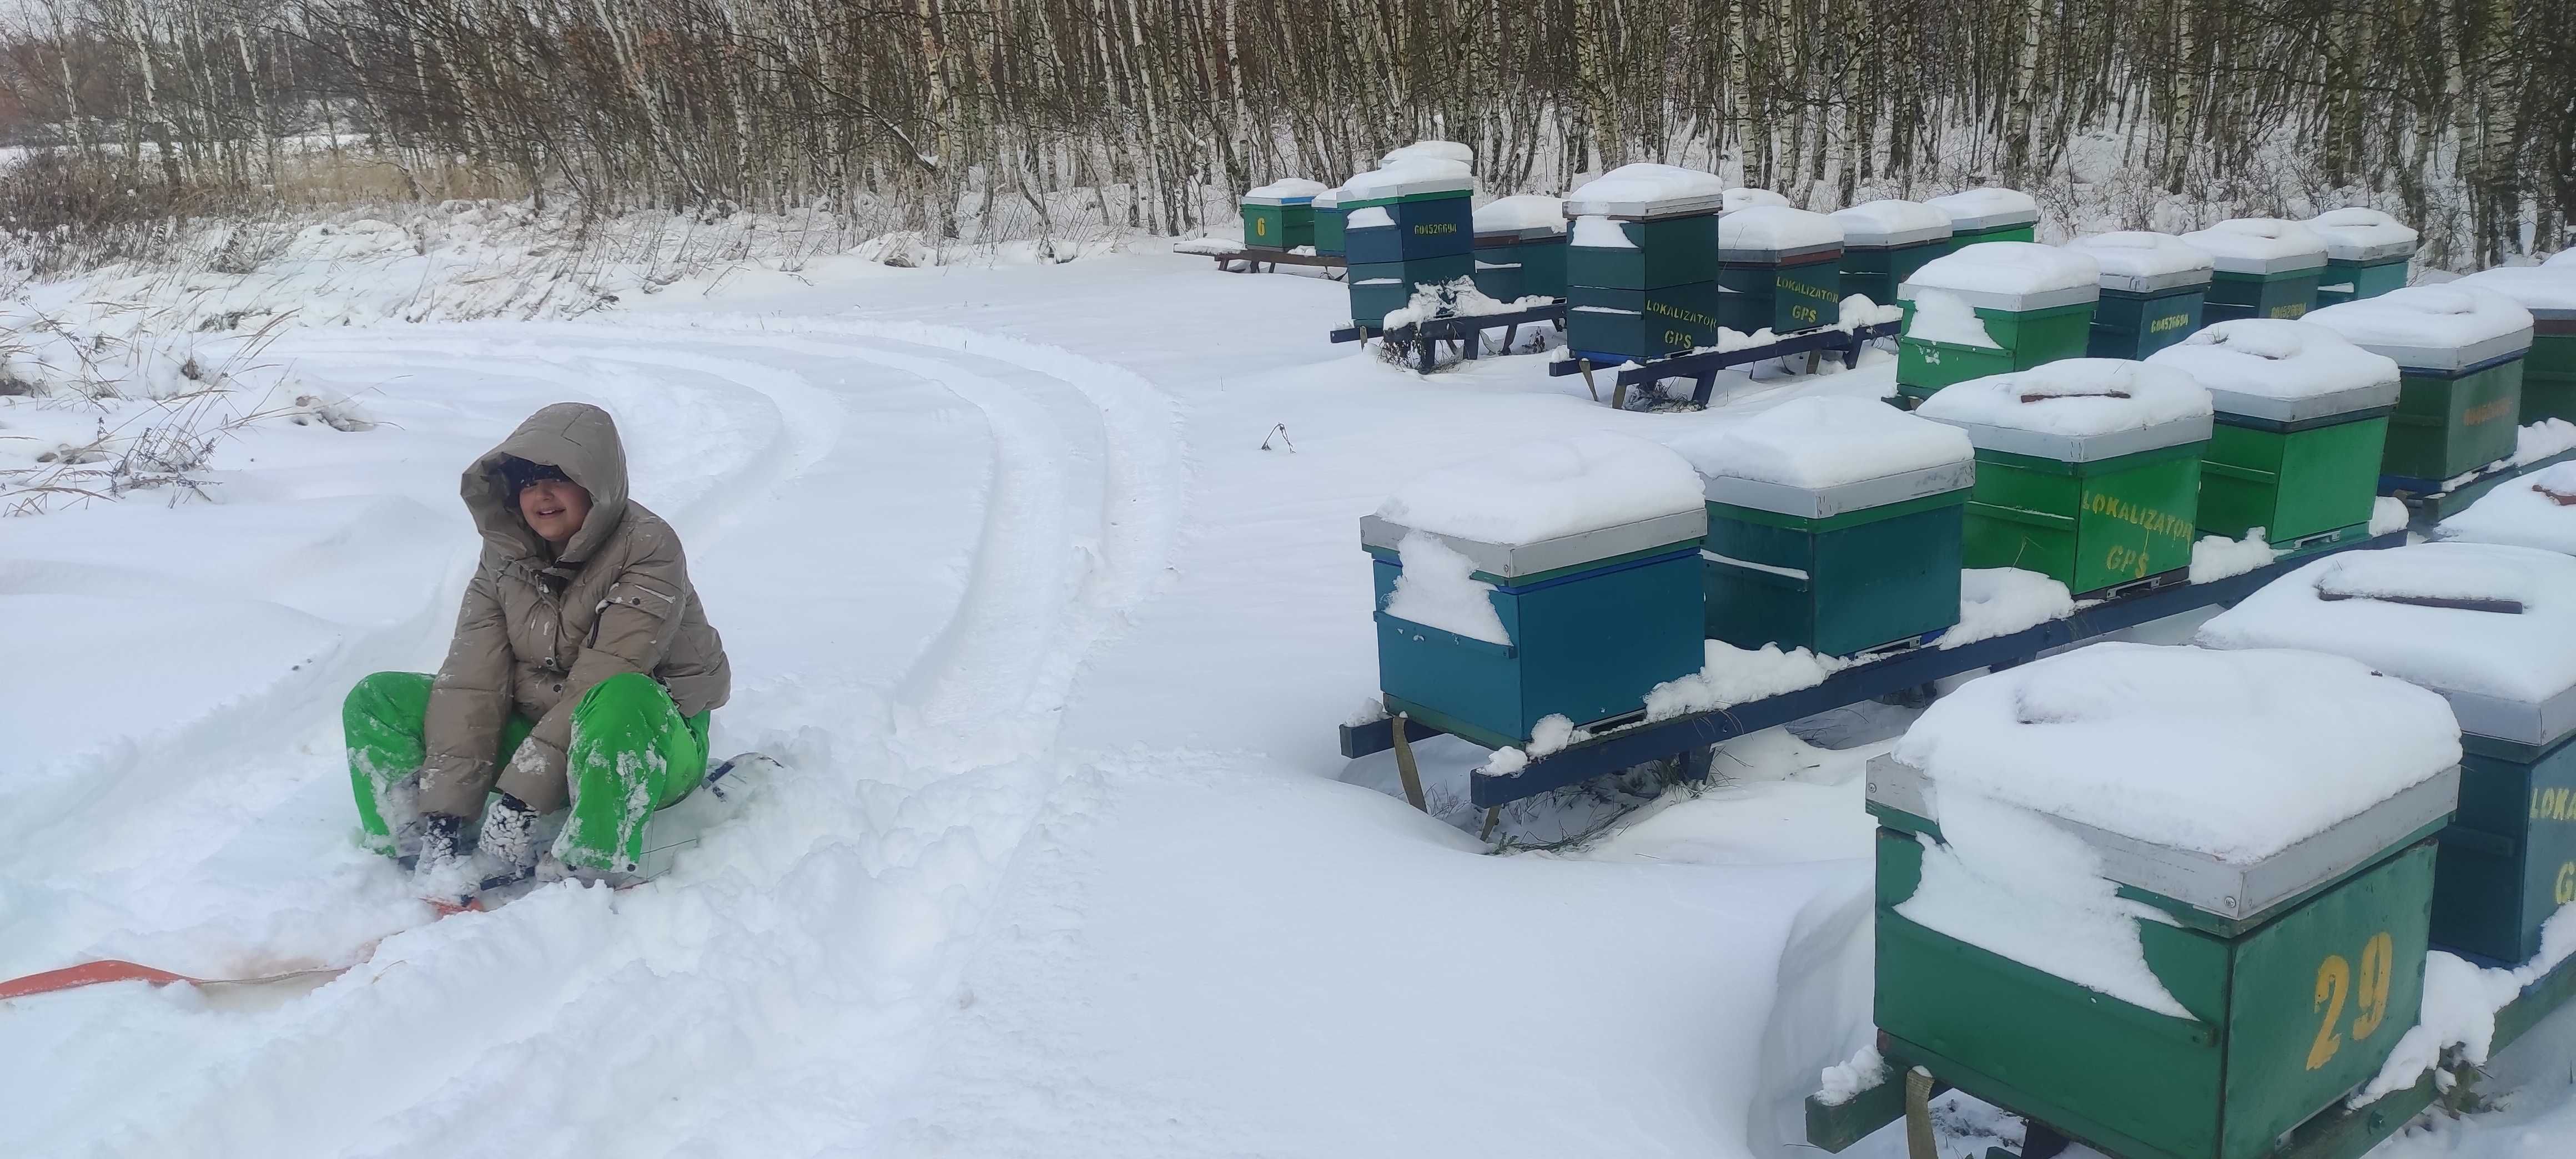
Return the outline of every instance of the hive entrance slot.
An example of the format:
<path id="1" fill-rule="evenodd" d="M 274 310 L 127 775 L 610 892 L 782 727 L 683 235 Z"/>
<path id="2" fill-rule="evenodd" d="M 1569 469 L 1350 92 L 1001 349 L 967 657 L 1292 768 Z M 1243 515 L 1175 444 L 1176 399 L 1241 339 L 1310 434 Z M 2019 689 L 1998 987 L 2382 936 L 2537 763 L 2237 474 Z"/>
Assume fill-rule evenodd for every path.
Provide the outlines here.
<path id="1" fill-rule="evenodd" d="M 2521 615 L 2525 605 L 2520 600 L 2429 596 L 2335 590 L 2321 587 L 2318 591 L 2318 599 L 2327 602 L 2360 599 L 2422 607 Z"/>
<path id="2" fill-rule="evenodd" d="M 2033 393 L 2020 395 L 2019 402 L 2026 404 L 2061 399 L 2086 398 L 2108 398 L 2126 401 L 2132 397 L 2128 392 L 2113 390 L 2104 391 L 2075 391 L 2051 393 Z"/>

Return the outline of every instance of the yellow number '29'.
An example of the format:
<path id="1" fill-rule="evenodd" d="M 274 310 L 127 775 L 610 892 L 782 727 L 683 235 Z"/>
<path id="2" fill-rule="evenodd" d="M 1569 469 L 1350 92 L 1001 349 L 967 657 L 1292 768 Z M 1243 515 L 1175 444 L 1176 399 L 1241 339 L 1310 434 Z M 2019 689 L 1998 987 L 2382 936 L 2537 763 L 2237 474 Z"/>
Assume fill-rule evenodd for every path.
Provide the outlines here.
<path id="1" fill-rule="evenodd" d="M 2348 995 L 2359 1008 L 2349 1030 L 2354 1041 L 2370 1037 L 2385 1022 L 2390 990 L 2395 967 L 2393 937 L 2385 931 L 2367 938 L 2363 949 L 2357 990 L 2350 962 L 2341 955 L 2328 955 L 2317 968 L 2312 1009 L 2323 1011 L 2322 1020 L 2307 1057 L 2306 1066 L 2310 1071 L 2321 1068 L 2338 1053 L 2343 1040 L 2336 1030 Z"/>

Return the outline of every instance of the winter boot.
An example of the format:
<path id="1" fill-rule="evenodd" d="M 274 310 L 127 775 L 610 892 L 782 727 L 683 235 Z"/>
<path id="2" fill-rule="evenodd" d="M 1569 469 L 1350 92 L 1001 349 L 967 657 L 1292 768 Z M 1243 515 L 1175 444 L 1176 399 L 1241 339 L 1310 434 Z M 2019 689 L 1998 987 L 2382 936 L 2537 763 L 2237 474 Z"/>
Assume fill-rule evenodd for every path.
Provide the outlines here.
<path id="1" fill-rule="evenodd" d="M 541 848 L 535 837 L 540 814 L 514 796 L 503 792 L 486 812 L 477 849 L 476 868 L 483 889 L 491 889 L 525 880 L 533 873 Z"/>

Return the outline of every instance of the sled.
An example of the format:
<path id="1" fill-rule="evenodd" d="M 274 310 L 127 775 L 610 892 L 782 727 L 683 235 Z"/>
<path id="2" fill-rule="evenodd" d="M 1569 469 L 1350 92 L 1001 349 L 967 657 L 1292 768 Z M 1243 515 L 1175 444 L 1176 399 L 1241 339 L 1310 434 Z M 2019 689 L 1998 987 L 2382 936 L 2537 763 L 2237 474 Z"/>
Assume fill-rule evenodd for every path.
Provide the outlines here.
<path id="1" fill-rule="evenodd" d="M 707 831 L 736 813 L 757 791 L 762 778 L 781 764 L 765 754 L 750 752 L 730 758 L 710 770 L 699 791 L 656 813 L 641 871 L 631 880 L 609 883 L 620 892 L 660 876 L 671 868 L 681 851 L 697 846 Z M 197 988 L 255 988 L 301 981 L 319 986 L 371 958 L 378 942 L 368 942 L 351 955 L 350 963 L 228 977 L 198 977 L 120 959 L 97 960 L 0 981 L 0 1002 L 117 982 L 142 981 L 157 987 L 183 983 Z M 421 899 L 434 910 L 433 922 L 467 912 L 489 912 L 547 883 L 528 878 L 488 886 L 462 902 L 431 898 Z"/>

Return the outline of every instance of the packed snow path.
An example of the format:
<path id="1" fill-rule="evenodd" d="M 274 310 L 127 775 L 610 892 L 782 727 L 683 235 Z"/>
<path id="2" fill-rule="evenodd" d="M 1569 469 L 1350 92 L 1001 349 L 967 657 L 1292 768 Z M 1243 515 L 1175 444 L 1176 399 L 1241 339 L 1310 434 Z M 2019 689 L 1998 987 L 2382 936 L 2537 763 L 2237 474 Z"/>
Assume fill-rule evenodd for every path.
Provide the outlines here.
<path id="1" fill-rule="evenodd" d="M 269 352 L 314 386 L 355 392 L 377 431 L 257 427 L 222 458 L 217 503 L 130 502 L 0 523 L 0 628 L 14 652 L 0 723 L 0 976 L 110 955 L 203 974 L 364 960 L 310 993 L 109 986 L 0 1006 L 0 1153 L 54 1155 L 1796 1155 L 1797 1101 L 1867 1027 L 1869 868 L 1858 763 L 1883 743 L 1826 754 L 1772 733 L 1729 747 L 1726 783 L 1577 853 L 1497 856 L 1378 790 L 1383 760 L 1345 771 L 1329 732 L 1373 684 L 1367 569 L 1354 522 L 1406 477 L 1512 440 L 1695 421 L 1608 412 L 1528 359 L 1499 359 L 1426 381 L 1321 341 L 1343 288 L 1302 278 L 1216 275 L 1194 260 L 1137 254 L 1045 268 L 737 280 L 735 301 L 592 322 L 298 331 Z M 475 542 L 456 495 L 456 471 L 541 403 L 595 400 L 619 416 L 641 500 L 674 521 L 738 674 L 714 747 L 773 751 L 793 767 L 666 878 L 623 895 L 561 887 L 434 925 L 388 865 L 353 849 L 336 705 L 357 675 L 436 663 Z M 1737 410 L 1809 393 L 1877 393 L 1864 374 L 1724 384 Z M 1423 756 L 1453 782 L 1467 754 L 1435 740 Z M 1892 1133 L 1854 1154 L 1901 1155 Z"/>
<path id="2" fill-rule="evenodd" d="M 784 334 L 716 321 L 687 336 L 610 326 L 463 327 L 350 336 L 322 333 L 277 351 L 334 380 L 438 378 L 441 399 L 594 397 L 624 416 L 640 495 L 686 529 L 697 572 L 747 679 L 720 722 L 722 744 L 779 750 L 810 773 L 779 787 L 758 832 L 723 833 L 690 870 L 621 899 L 558 890 L 518 908 L 396 936 L 350 978 L 252 1027 L 215 1024 L 160 999 L 106 1004 L 18 1062 L 71 1079 L 82 1056 L 120 1069 L 158 1057 L 169 1064 L 153 1097 L 125 1104 L 113 1123 L 70 1114 L 26 1140 L 50 1154 L 111 1127 L 113 1150 L 187 1148 L 191 1139 L 259 1139 L 274 1108 L 236 1098 L 223 1072 L 277 1070 L 290 1086 L 333 1093 L 301 1107 L 296 1137 L 347 1144 L 429 1130 L 475 1152 L 558 1131 L 633 1130 L 664 1145 L 684 1145 L 688 1131 L 586 1116 L 527 1082 L 593 1087 L 600 1050 L 638 1056 L 615 1068 L 621 1106 L 654 1084 L 691 1102 L 733 1084 L 778 1136 L 749 1150 L 787 1153 L 809 1144 L 808 1115 L 847 1116 L 851 1092 L 895 1087 L 920 1065 L 901 1031 L 950 999 L 957 967 L 999 883 L 1068 774 L 1051 740 L 1071 677 L 1097 639 L 1149 589 L 1164 566 L 1181 485 L 1170 406 L 1134 376 L 1024 349 L 952 332 L 844 326 Z M 233 970 L 261 952 L 327 958 L 357 950 L 356 929 L 293 930 L 313 913 L 370 902 L 380 923 L 391 909 L 383 866 L 350 866 L 314 888 L 222 881 L 198 838 L 254 839 L 330 809 L 341 778 L 308 777 L 292 800 L 243 803 L 252 775 L 174 783 L 166 767 L 182 751 L 200 767 L 228 748 L 247 769 L 277 758 L 262 726 L 283 726 L 327 765 L 337 748 L 289 713 L 436 637 L 474 541 L 408 504 L 357 508 L 312 566 L 381 551 L 362 531 L 427 542 L 405 559 L 447 582 L 412 583 L 417 613 L 350 632 L 288 602 L 247 600 L 220 616 L 250 641 L 308 627 L 277 712 L 225 711 L 222 739 L 183 729 L 176 742 L 87 761 L 5 856 L 41 912 L 7 956 L 11 972 L 116 932 L 83 924 L 72 897 L 50 908 L 44 883 L 131 865 L 162 883 L 164 921 L 196 920 L 239 939 L 198 966 Z M 183 927 L 135 945 L 172 961 L 210 952 Z M 833 976 L 780 979 L 781 958 L 836 965 Z M 96 591 L 100 578 L 61 568 L 55 586 Z M 459 1096 L 448 1113 L 415 1103 L 441 1086 Z M 747 1144 L 739 1122 L 700 1143 Z M 307 912 L 255 913 L 285 895 Z M 761 1028 L 792 1029 L 793 1057 Z M 484 1105 L 522 1106 L 524 1114 L 463 1113 Z"/>

